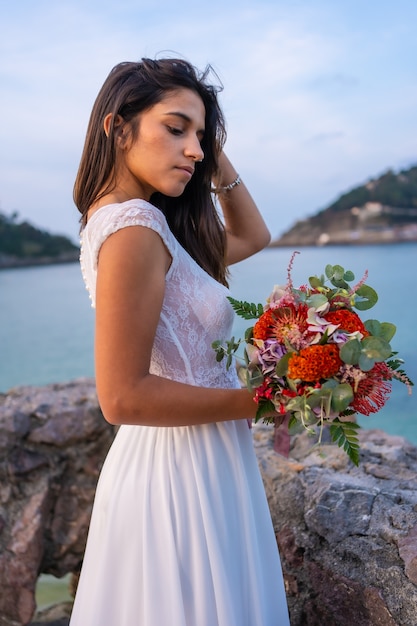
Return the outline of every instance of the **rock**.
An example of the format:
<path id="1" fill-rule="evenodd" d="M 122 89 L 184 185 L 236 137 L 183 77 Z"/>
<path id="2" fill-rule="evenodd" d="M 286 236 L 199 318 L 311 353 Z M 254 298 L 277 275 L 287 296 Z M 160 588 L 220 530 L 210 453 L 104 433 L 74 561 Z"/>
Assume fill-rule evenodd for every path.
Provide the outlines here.
<path id="1" fill-rule="evenodd" d="M 292 626 L 374 626 L 416 626 L 417 620 L 417 449 L 402 438 L 390 436 L 380 431 L 361 431 L 361 462 L 358 468 L 351 464 L 343 451 L 334 445 L 322 445 L 322 455 L 311 448 L 311 440 L 306 433 L 293 438 L 289 459 L 272 452 L 274 436 L 270 427 L 257 424 L 254 428 L 255 443 L 281 555 Z"/>
<path id="2" fill-rule="evenodd" d="M 35 617 L 35 621 L 31 622 L 30 626 L 68 626 L 72 607 L 72 603 L 61 603 L 38 612 Z"/>
<path id="3" fill-rule="evenodd" d="M 402 438 L 390 436 L 380 431 L 361 431 L 361 463 L 357 469 L 338 446 L 323 444 L 321 452 L 311 448 L 311 439 L 305 434 L 293 436 L 288 460 L 273 451 L 274 433 L 272 427 L 258 424 L 253 429 L 254 442 L 280 550 L 292 626 L 417 626 L 417 449 Z M 75 581 L 82 560 L 96 483 L 104 459 L 116 430 L 106 423 L 99 409 L 93 380 L 78 380 L 66 384 L 16 388 L 0 397 L 0 626 L 68 626 L 71 604 L 60 605 L 35 613 L 35 587 L 38 576 L 42 573 L 62 576 L 73 572 Z"/>
<path id="4" fill-rule="evenodd" d="M 107 451 L 114 437 L 114 428 L 105 421 L 98 406 L 93 380 L 80 380 L 65 384 L 59 384 L 42 387 L 19 387 L 0 395 L 0 626 L 24 626 L 30 622 L 35 612 L 35 589 L 38 576 L 43 572 L 59 577 L 79 569 L 83 555 L 97 478 Z"/>

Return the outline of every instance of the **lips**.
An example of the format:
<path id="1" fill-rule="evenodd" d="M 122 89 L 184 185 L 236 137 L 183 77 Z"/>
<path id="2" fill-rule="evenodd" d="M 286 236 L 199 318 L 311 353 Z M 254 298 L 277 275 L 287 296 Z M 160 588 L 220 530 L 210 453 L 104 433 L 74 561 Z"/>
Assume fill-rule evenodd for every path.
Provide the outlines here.
<path id="1" fill-rule="evenodd" d="M 191 177 L 194 173 L 194 169 L 192 166 L 184 165 L 185 166 L 180 166 L 177 168 L 189 174 L 190 176 Z"/>

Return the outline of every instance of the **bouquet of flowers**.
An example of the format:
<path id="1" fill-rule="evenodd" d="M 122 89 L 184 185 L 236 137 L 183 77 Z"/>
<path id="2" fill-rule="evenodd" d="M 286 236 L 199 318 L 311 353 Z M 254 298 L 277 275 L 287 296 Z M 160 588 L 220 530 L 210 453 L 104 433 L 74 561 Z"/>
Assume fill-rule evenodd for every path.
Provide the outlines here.
<path id="1" fill-rule="evenodd" d="M 250 303 L 228 298 L 237 314 L 246 319 L 256 320 L 253 326 L 247 329 L 244 339 L 212 343 L 219 362 L 226 356 L 228 369 L 240 344 L 244 341 L 245 382 L 258 406 L 255 421 L 278 424 L 287 416 L 289 432 L 296 431 L 299 426 L 318 436 L 320 446 L 324 427 L 329 426 L 331 440 L 344 449 L 354 464 L 359 465 L 358 424 L 350 418 L 356 413 L 368 415 L 381 409 L 390 395 L 392 379 L 404 382 L 410 394 L 412 382 L 401 368 L 403 362 L 391 348 L 390 342 L 396 331 L 394 324 L 371 319 L 364 322 L 354 310 L 363 311 L 371 308 L 379 300 L 376 291 L 366 284 L 367 274 L 354 286 L 349 285 L 355 278 L 354 274 L 338 265 L 326 265 L 325 275 L 309 277 L 309 285 L 294 288 L 291 273 L 296 252 L 293 253 L 287 272 L 286 286 L 275 286 L 265 305 Z"/>

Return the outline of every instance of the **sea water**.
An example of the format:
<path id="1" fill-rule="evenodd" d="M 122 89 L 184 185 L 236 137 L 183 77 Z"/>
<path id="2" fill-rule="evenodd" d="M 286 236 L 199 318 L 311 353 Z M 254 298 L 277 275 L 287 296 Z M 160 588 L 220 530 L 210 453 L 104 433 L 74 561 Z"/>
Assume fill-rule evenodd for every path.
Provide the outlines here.
<path id="1" fill-rule="evenodd" d="M 0 393 L 18 385 L 41 385 L 93 376 L 94 311 L 91 307 L 78 264 L 0 270 Z M 367 281 L 379 293 L 379 301 L 375 307 L 361 314 L 362 319 L 375 319 L 392 322 L 397 326 L 397 332 L 391 343 L 405 361 L 405 369 L 412 379 L 417 380 L 417 325 L 416 321 L 417 299 L 417 243 L 378 246 L 303 248 L 294 260 L 292 275 L 295 287 L 305 284 L 309 276 L 322 274 L 327 264 L 338 264 L 353 271 L 358 282 L 367 269 L 369 274 Z M 237 299 L 263 304 L 275 284 L 285 284 L 292 250 L 270 248 L 231 268 L 230 287 L 232 296 Z M 358 418 L 363 428 L 380 428 L 391 434 L 402 435 L 417 445 L 417 391 L 410 397 L 405 386 L 394 380 L 392 393 L 385 407 L 377 415 Z M 48 576 L 41 576 L 38 587 L 37 600 L 39 608 L 55 602 L 68 599 L 68 577 L 60 581 Z M 250 323 L 236 316 L 233 333 L 237 337 L 242 336 Z"/>
<path id="2" fill-rule="evenodd" d="M 41 385 L 93 376 L 94 313 L 82 279 L 79 265 L 75 264 L 0 270 L 0 393 L 18 385 Z M 363 320 L 370 319 L 392 322 L 397 326 L 397 333 L 390 344 L 405 361 L 405 369 L 413 380 L 417 380 L 417 324 L 416 320 L 417 300 L 417 243 L 368 246 L 348 246 L 304 248 L 295 256 L 292 273 L 293 282 L 297 287 L 307 282 L 309 276 L 322 274 L 327 264 L 338 264 L 353 271 L 358 282 L 368 270 L 367 283 L 378 292 L 379 300 L 375 307 L 360 314 Z M 240 300 L 264 303 L 274 284 L 286 284 L 287 270 L 293 250 L 286 248 L 270 248 L 231 267 L 230 288 L 232 296 Z M 373 416 L 359 418 L 362 427 L 383 429 L 387 432 L 404 436 L 417 444 L 417 391 L 410 397 L 404 385 L 394 380 L 392 393 L 385 407 Z M 241 337 L 250 322 L 236 316 L 233 334 Z"/>

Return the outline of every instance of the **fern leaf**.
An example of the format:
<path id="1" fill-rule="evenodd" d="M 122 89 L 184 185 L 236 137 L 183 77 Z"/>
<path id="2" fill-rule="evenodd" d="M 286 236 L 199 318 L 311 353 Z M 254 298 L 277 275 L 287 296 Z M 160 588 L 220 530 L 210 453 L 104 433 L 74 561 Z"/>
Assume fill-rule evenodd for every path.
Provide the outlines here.
<path id="1" fill-rule="evenodd" d="M 243 301 L 239 301 L 231 297 L 227 297 L 237 315 L 245 319 L 254 319 L 259 317 L 263 312 L 263 306 L 260 304 L 250 303 Z"/>
<path id="2" fill-rule="evenodd" d="M 394 378 L 401 382 L 405 384 L 410 388 L 414 386 L 414 382 L 409 378 L 405 371 L 406 370 L 401 369 L 401 365 L 403 365 L 403 359 L 392 359 L 386 362 L 387 366 L 391 369 L 394 375 Z"/>
<path id="3" fill-rule="evenodd" d="M 330 434 L 333 441 L 346 452 L 351 461 L 357 466 L 359 465 L 359 444 L 357 432 L 360 427 L 358 424 L 351 422 L 343 422 L 337 419 L 336 418 L 330 426 Z"/>
<path id="4" fill-rule="evenodd" d="M 395 359 L 391 359 L 387 361 L 387 366 L 391 368 L 393 370 L 397 370 L 402 366 L 404 362 L 402 359 L 397 358 Z"/>

